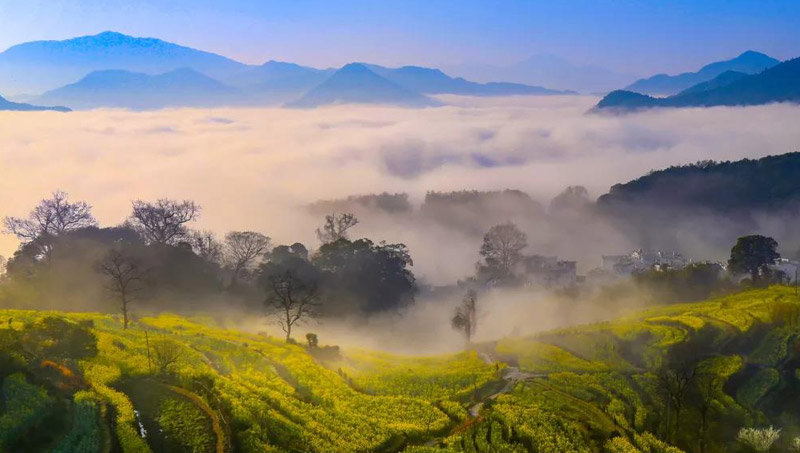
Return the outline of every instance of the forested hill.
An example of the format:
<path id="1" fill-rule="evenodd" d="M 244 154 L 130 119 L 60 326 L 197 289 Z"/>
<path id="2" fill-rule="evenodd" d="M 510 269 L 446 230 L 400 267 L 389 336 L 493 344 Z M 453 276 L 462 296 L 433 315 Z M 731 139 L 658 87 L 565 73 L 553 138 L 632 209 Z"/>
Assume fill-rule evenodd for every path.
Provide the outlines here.
<path id="1" fill-rule="evenodd" d="M 627 183 L 614 185 L 607 194 L 599 197 L 598 206 L 606 210 L 621 207 L 629 208 L 633 205 L 646 206 L 656 206 L 662 209 L 679 209 L 684 210 L 696 208 L 724 213 L 743 212 L 762 209 L 783 208 L 800 201 L 800 151 L 754 160 L 748 159 L 732 162 L 728 161 L 722 162 L 705 161 L 689 165 L 677 166 L 653 172 Z"/>
<path id="2" fill-rule="evenodd" d="M 748 159 L 734 162 L 716 162 L 708 161 L 656 171 L 629 182 L 615 185 L 597 201 L 597 211 L 611 222 L 631 240 L 643 247 L 682 250 L 688 247 L 702 247 L 704 256 L 723 258 L 723 254 L 738 237 L 760 231 L 777 239 L 785 253 L 795 253 L 800 247 L 800 239 L 794 230 L 786 227 L 800 222 L 800 153 L 796 152 L 753 160 Z"/>

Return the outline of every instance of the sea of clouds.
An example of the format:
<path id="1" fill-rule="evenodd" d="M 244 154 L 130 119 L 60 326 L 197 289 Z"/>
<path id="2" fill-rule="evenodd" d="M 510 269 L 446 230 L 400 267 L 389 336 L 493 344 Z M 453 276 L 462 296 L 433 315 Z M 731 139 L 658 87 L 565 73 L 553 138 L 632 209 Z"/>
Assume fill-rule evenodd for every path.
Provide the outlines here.
<path id="1" fill-rule="evenodd" d="M 632 179 L 655 169 L 702 160 L 736 160 L 800 150 L 799 105 L 780 105 L 740 108 L 658 110 L 621 116 L 586 114 L 598 98 L 578 96 L 546 97 L 472 98 L 446 96 L 447 107 L 421 109 L 357 106 L 339 106 L 312 110 L 262 109 L 176 109 L 142 112 L 103 110 L 63 114 L 50 112 L 0 112 L 0 216 L 23 215 L 56 188 L 67 191 L 72 199 L 89 201 L 102 225 L 119 224 L 129 214 L 131 199 L 190 198 L 204 207 L 197 227 L 217 231 L 258 230 L 272 237 L 275 243 L 302 241 L 316 247 L 314 229 L 321 222 L 299 207 L 316 200 L 387 191 L 409 193 L 413 202 L 419 203 L 427 191 L 521 189 L 544 203 L 569 185 L 585 185 L 594 197 L 606 193 L 611 185 Z M 444 282 L 470 273 L 476 260 L 478 244 L 445 230 L 421 233 L 402 223 L 373 225 L 363 222 L 357 235 L 408 244 L 415 259 L 415 272 L 433 282 Z M 12 236 L 1 235 L 0 255 L 10 256 L 18 244 Z"/>

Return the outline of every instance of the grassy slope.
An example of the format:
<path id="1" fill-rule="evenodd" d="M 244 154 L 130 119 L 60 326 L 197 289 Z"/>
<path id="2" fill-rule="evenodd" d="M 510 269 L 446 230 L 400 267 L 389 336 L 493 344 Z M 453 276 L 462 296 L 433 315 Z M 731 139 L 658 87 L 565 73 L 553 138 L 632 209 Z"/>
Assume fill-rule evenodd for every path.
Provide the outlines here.
<path id="1" fill-rule="evenodd" d="M 473 352 L 444 356 L 420 358 L 365 351 L 345 351 L 340 361 L 319 363 L 303 348 L 271 338 L 213 327 L 202 321 L 167 315 L 142 319 L 126 332 L 117 317 L 95 314 L 75 314 L 0 310 L 0 329 L 22 330 L 25 324 L 50 314 L 76 321 L 91 320 L 100 344 L 98 356 L 70 364 L 82 377 L 98 404 L 98 424 L 110 426 L 113 439 L 99 442 L 119 446 L 124 451 L 149 451 L 148 444 L 138 436 L 137 408 L 150 427 L 158 417 L 158 405 L 141 404 L 142 396 L 124 392 L 145 387 L 156 380 L 182 389 L 190 395 L 174 395 L 185 402 L 204 402 L 197 422 L 210 427 L 211 420 L 202 416 L 213 409 L 225 439 L 206 443 L 227 451 L 339 451 L 344 446 L 353 451 L 543 451 L 671 451 L 648 433 L 664 434 L 664 405 L 658 395 L 654 371 L 672 347 L 693 340 L 716 352 L 703 363 L 720 380 L 713 396 L 718 423 L 708 428 L 708 439 L 725 438 L 729 443 L 712 441 L 706 451 L 728 451 L 738 426 L 773 422 L 791 433 L 796 425 L 788 414 L 798 382 L 794 357 L 797 323 L 785 320 L 797 303 L 790 288 L 774 288 L 743 293 L 703 303 L 655 308 L 612 322 L 562 329 L 528 337 L 505 339 L 492 346 L 494 357 L 537 375 L 507 387 L 505 393 L 486 398 L 504 372 L 505 363 L 487 364 Z M 166 340 L 177 342 L 182 350 L 180 361 L 169 369 L 171 377 L 151 375 L 148 363 L 144 328 L 151 343 Z M 686 445 L 694 422 L 689 412 L 674 442 Z M 479 399 L 484 403 L 476 418 L 466 413 Z M 36 383 L 36 363 L 28 364 L 27 380 Z M 164 394 L 165 387 L 152 384 L 155 393 Z"/>

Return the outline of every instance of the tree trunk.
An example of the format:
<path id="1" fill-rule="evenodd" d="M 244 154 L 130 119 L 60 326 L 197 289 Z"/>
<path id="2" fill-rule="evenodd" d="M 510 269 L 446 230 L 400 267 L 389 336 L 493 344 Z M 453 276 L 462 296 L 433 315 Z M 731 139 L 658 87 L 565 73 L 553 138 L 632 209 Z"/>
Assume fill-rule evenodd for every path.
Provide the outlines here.
<path id="1" fill-rule="evenodd" d="M 128 318 L 127 302 L 123 297 L 122 308 L 124 323 L 124 330 L 127 330 L 129 321 Z"/>
<path id="2" fill-rule="evenodd" d="M 701 411 L 701 415 L 700 426 L 698 435 L 699 443 L 699 447 L 700 453 L 705 453 L 706 448 L 705 447 L 705 443 L 707 424 L 707 414 L 708 410 L 704 407 Z"/>
<path id="3" fill-rule="evenodd" d="M 291 320 L 288 310 L 286 313 L 286 342 L 289 343 L 291 338 L 291 331 L 292 327 Z"/>

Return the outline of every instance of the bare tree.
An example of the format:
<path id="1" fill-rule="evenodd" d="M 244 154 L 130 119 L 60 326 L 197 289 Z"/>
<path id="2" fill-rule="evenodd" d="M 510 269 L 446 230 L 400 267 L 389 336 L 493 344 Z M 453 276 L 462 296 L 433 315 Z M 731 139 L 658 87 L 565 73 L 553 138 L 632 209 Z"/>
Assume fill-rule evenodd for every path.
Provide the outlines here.
<path id="1" fill-rule="evenodd" d="M 665 428 L 666 432 L 665 440 L 671 444 L 675 443 L 676 436 L 682 421 L 683 410 L 688 402 L 687 398 L 695 385 L 699 375 L 700 368 L 698 360 L 684 359 L 678 359 L 663 363 L 660 369 L 655 373 L 658 387 L 665 398 L 667 409 Z M 672 422 L 670 415 L 670 410 L 674 411 L 674 422 Z"/>
<path id="2" fill-rule="evenodd" d="M 345 213 L 338 215 L 334 213 L 334 214 L 326 216 L 324 225 L 316 230 L 316 233 L 320 241 L 324 244 L 334 242 L 341 239 L 347 239 L 347 231 L 358 224 L 359 220 L 351 213 Z"/>
<path id="3" fill-rule="evenodd" d="M 690 399 L 696 407 L 699 417 L 698 430 L 696 436 L 698 443 L 700 453 L 704 453 L 707 451 L 708 437 L 712 413 L 716 406 L 716 401 L 718 397 L 722 392 L 723 379 L 712 371 L 704 368 L 697 371 L 697 375 Z"/>
<path id="4" fill-rule="evenodd" d="M 190 200 L 179 201 L 166 199 L 160 199 L 153 203 L 145 202 L 141 200 L 134 201 L 129 223 L 143 238 L 147 244 L 168 244 L 173 245 L 190 234 L 186 224 L 195 220 L 199 215 L 201 208 Z"/>
<path id="5" fill-rule="evenodd" d="M 27 218 L 9 217 L 3 218 L 4 232 L 8 234 L 13 234 L 25 244 L 40 239 L 53 237 L 69 231 L 98 225 L 91 213 L 91 206 L 85 202 L 70 203 L 66 192 L 58 190 L 53 192 L 50 198 L 42 200 L 29 214 Z M 46 246 L 42 252 L 47 253 Z"/>
<path id="6" fill-rule="evenodd" d="M 97 265 L 97 270 L 106 276 L 108 280 L 106 289 L 118 298 L 124 321 L 124 329 L 127 329 L 129 321 L 129 306 L 136 298 L 138 293 L 143 290 L 146 270 L 139 260 L 123 250 L 114 248 L 110 250 L 102 260 Z"/>
<path id="7" fill-rule="evenodd" d="M 159 373 L 164 374 L 168 371 L 169 367 L 179 362 L 182 358 L 185 352 L 183 346 L 177 342 L 166 338 L 162 338 L 154 341 L 152 344 L 153 355 L 153 359 L 158 367 Z"/>
<path id="8" fill-rule="evenodd" d="M 223 254 L 223 249 L 222 245 L 217 239 L 214 233 L 210 231 L 192 231 L 190 234 L 190 242 L 193 252 L 204 260 L 208 262 L 219 264 L 222 262 Z"/>
<path id="9" fill-rule="evenodd" d="M 317 316 L 316 309 L 319 305 L 317 301 L 317 286 L 315 282 L 310 282 L 300 278 L 294 270 L 286 269 L 279 271 L 271 272 L 262 276 L 267 293 L 265 302 L 267 306 L 268 314 L 272 316 L 285 333 L 287 343 L 291 338 L 292 328 L 297 324 Z"/>
<path id="10" fill-rule="evenodd" d="M 264 257 L 268 250 L 270 243 L 270 238 L 258 232 L 246 231 L 234 231 L 226 234 L 224 249 L 225 259 L 232 270 L 232 275 L 231 286 L 235 286 L 242 271 L 252 268 L 255 265 Z"/>
<path id="11" fill-rule="evenodd" d="M 522 257 L 521 251 L 527 247 L 527 238 L 525 234 L 519 230 L 515 224 L 509 222 L 492 227 L 485 235 L 480 250 L 480 254 L 484 259 L 486 269 L 496 278 L 509 278 L 513 276 L 515 266 L 518 264 Z"/>
<path id="12" fill-rule="evenodd" d="M 477 328 L 477 294 L 475 290 L 469 289 L 463 299 L 461 303 L 456 309 L 455 313 L 451 321 L 453 328 L 463 332 L 466 338 L 467 342 L 470 342 Z"/>

